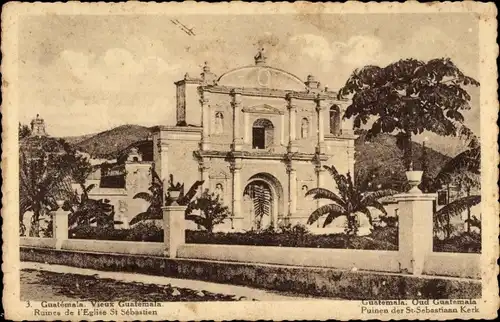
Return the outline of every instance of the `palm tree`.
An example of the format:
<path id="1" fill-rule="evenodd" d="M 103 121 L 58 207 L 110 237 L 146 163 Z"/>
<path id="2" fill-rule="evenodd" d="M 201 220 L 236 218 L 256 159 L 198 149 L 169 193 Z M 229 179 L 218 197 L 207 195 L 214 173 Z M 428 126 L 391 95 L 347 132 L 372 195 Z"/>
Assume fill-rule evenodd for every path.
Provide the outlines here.
<path id="1" fill-rule="evenodd" d="M 339 99 L 352 95 L 352 101 L 345 111 L 344 118 L 354 117 L 354 127 L 359 128 L 368 122 L 371 117 L 376 118 L 371 127 L 367 132 L 368 139 L 381 133 L 396 133 L 398 147 L 404 151 L 404 159 L 407 170 L 413 170 L 412 162 L 411 139 L 413 135 L 428 131 L 444 136 L 457 135 L 463 126 L 464 118 L 461 111 L 469 109 L 471 97 L 463 87 L 469 85 L 480 86 L 476 80 L 463 74 L 449 58 L 439 58 L 426 62 L 413 59 L 404 59 L 391 64 L 383 68 L 376 66 L 367 66 L 353 72 L 345 84 L 339 91 Z"/>
<path id="2" fill-rule="evenodd" d="M 202 193 L 200 197 L 196 198 L 194 201 L 190 202 L 186 210 L 185 219 L 190 220 L 203 227 L 209 232 L 212 232 L 215 225 L 222 223 L 229 215 L 229 211 L 227 206 L 222 205 L 219 200 L 219 196 L 214 193 L 209 193 L 208 189 Z M 198 214 L 193 214 L 194 210 L 198 210 L 201 212 Z"/>
<path id="3" fill-rule="evenodd" d="M 460 215 L 464 210 L 469 209 L 474 206 L 481 202 L 481 195 L 471 195 L 458 199 L 448 204 L 436 212 L 434 218 L 434 223 L 437 228 L 445 231 L 447 238 L 450 238 L 452 232 L 451 230 L 452 228 L 449 222 L 449 218 L 452 216 Z M 470 219 L 470 213 L 466 222 L 470 228 L 471 223 L 476 225 L 480 224 L 480 223 L 475 216 L 476 220 Z"/>
<path id="4" fill-rule="evenodd" d="M 71 194 L 71 173 L 64 168 L 60 166 L 58 158 L 52 155 L 44 155 L 34 158 L 28 158 L 21 151 L 19 161 L 19 174 L 20 186 L 19 203 L 21 235 L 25 233 L 25 227 L 23 223 L 24 214 L 28 211 L 32 211 L 33 215 L 31 219 L 31 228 L 29 234 L 31 236 L 39 236 L 39 224 L 41 219 L 51 211 L 57 209 L 57 200 L 63 200 Z"/>
<path id="5" fill-rule="evenodd" d="M 203 183 L 205 181 L 196 181 L 190 188 L 187 193 L 184 193 L 184 184 L 179 184 L 181 183 L 174 184 L 173 174 L 170 175 L 168 192 L 164 193 L 163 182 L 155 170 L 153 165 L 150 170 L 152 178 L 150 187 L 148 188 L 149 192 L 141 192 L 135 195 L 133 199 L 142 199 L 148 202 L 149 205 L 146 211 L 139 214 L 130 221 L 130 225 L 133 225 L 141 221 L 150 220 L 158 220 L 163 218 L 163 214 L 162 207 L 170 205 L 175 201 L 179 205 L 187 206 L 195 196 L 199 188 Z M 180 191 L 179 197 L 175 200 L 171 197 L 169 191 L 174 191 L 172 190 Z"/>
<path id="6" fill-rule="evenodd" d="M 334 166 L 323 166 L 333 178 L 336 184 L 338 190 L 338 194 L 324 188 L 313 188 L 306 193 L 306 196 L 313 195 L 315 199 L 329 199 L 332 203 L 324 205 L 315 210 L 310 216 L 307 223 L 312 224 L 325 214 L 327 216 L 322 227 L 324 227 L 332 223 L 335 218 L 345 216 L 347 220 L 346 235 L 355 235 L 359 227 L 359 220 L 358 216 L 361 212 L 366 215 L 371 225 L 372 219 L 370 207 L 376 208 L 385 215 L 388 215 L 383 206 L 377 199 L 391 195 L 396 194 L 397 191 L 390 189 L 366 192 L 360 190 L 360 187 L 354 185 L 350 172 L 345 175 L 341 175 Z"/>
<path id="7" fill-rule="evenodd" d="M 425 192 L 435 193 L 444 186 L 449 187 L 451 183 L 456 183 L 461 191 L 462 189 L 465 193 L 465 198 L 458 199 L 444 207 L 435 213 L 435 227 L 439 230 L 443 230 L 449 238 L 451 234 L 451 228 L 450 217 L 457 215 L 467 209 L 467 232 L 470 232 L 471 222 L 472 222 L 470 208 L 480 202 L 480 195 L 475 195 L 471 194 L 472 190 L 480 186 L 481 160 L 481 155 L 479 139 L 466 127 L 461 130 L 466 132 L 465 136 L 468 140 L 468 149 L 458 154 L 454 157 L 446 162 L 437 175 L 422 182 L 420 188 Z"/>

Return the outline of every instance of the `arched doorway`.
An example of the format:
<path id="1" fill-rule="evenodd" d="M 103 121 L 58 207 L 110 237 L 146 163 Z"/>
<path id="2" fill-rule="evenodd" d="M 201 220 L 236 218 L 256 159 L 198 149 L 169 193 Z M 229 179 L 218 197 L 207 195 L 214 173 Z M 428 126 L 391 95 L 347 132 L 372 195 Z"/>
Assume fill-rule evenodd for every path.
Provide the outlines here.
<path id="1" fill-rule="evenodd" d="M 283 213 L 283 201 L 282 203 L 283 190 L 278 180 L 272 175 L 265 173 L 259 173 L 250 178 L 243 192 L 243 210 L 246 216 L 244 225 L 246 230 L 259 229 L 265 229 L 271 226 L 276 227 L 279 215 Z"/>

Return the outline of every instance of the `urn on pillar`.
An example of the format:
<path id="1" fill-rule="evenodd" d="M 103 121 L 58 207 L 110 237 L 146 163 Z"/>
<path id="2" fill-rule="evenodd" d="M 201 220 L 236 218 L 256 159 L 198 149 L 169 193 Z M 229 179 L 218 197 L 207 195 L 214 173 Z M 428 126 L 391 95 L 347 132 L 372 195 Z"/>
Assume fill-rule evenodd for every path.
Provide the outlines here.
<path id="1" fill-rule="evenodd" d="M 408 193 L 413 193 L 417 194 L 422 192 L 418 187 L 418 186 L 421 182 L 423 173 L 423 171 L 419 171 L 414 170 L 410 171 L 406 171 L 406 176 L 411 188 Z"/>

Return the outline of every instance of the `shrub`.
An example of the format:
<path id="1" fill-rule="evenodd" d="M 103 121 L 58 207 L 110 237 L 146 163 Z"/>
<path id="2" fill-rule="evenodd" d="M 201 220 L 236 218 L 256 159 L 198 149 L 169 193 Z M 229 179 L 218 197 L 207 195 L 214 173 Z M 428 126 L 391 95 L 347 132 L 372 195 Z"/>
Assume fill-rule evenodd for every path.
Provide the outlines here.
<path id="1" fill-rule="evenodd" d="M 433 249 L 436 252 L 442 252 L 465 253 L 481 253 L 481 235 L 477 233 L 473 232 L 464 232 L 464 233 L 442 240 L 438 238 L 434 238 Z"/>

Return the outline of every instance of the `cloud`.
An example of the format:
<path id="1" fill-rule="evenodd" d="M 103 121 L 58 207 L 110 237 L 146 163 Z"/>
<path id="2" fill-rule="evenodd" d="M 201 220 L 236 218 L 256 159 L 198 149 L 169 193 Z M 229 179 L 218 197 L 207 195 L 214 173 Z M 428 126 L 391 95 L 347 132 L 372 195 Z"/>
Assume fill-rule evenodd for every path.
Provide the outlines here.
<path id="1" fill-rule="evenodd" d="M 145 87 L 157 84 L 153 79 L 171 76 L 180 73 L 181 67 L 179 64 L 169 64 L 163 58 L 156 56 L 152 56 L 138 57 L 127 50 L 123 48 L 111 48 L 98 57 L 92 53 L 85 53 L 69 50 L 65 50 L 59 54 L 59 59 L 54 60 L 53 67 L 56 69 L 64 69 L 72 74 L 74 81 L 83 86 L 93 88 L 98 88 L 108 90 L 120 90 L 124 88 L 133 87 L 137 90 L 137 86 L 144 85 Z"/>
<path id="2" fill-rule="evenodd" d="M 302 54 L 307 56 L 313 59 L 318 59 L 324 62 L 329 62 L 335 59 L 338 53 L 335 50 L 330 44 L 324 37 L 312 34 L 302 34 L 291 37 L 289 40 L 290 45 L 294 47 L 299 47 Z"/>

